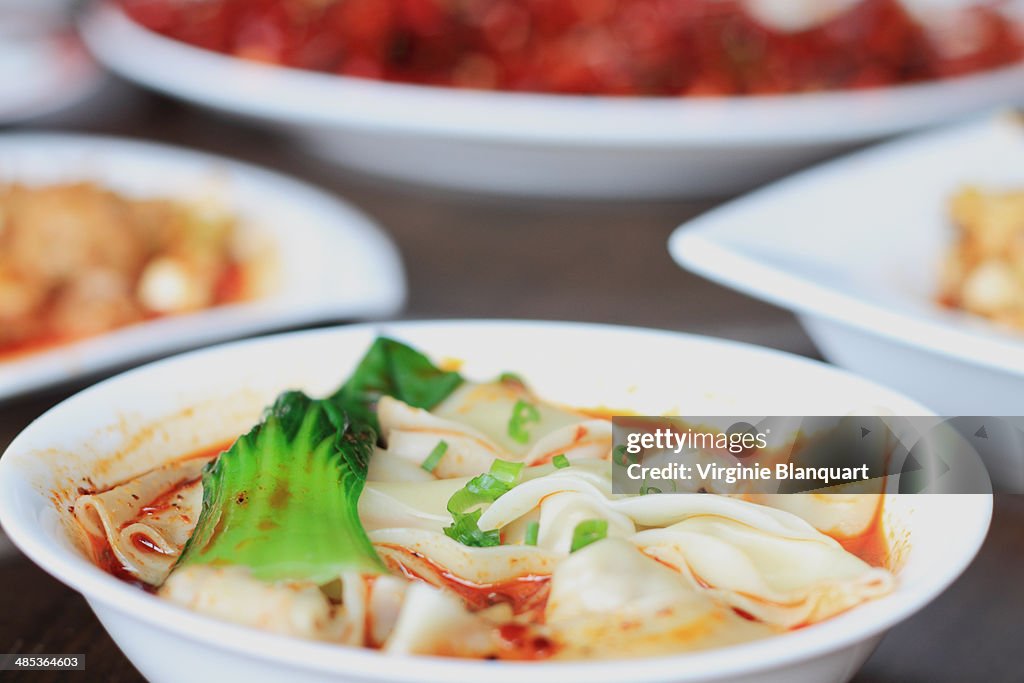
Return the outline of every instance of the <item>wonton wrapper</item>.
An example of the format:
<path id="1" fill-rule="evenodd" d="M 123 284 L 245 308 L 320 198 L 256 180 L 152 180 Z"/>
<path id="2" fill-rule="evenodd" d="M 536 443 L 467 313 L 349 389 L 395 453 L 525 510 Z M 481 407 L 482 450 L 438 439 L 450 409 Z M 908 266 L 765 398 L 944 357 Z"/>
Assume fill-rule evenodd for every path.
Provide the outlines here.
<path id="1" fill-rule="evenodd" d="M 525 576 L 550 576 L 562 558 L 560 554 L 538 547 L 519 545 L 506 545 L 480 548 L 463 545 L 439 532 L 408 529 L 386 529 L 369 533 L 371 540 L 386 561 L 401 563 L 416 575 L 433 584 L 443 586 L 445 582 L 437 577 L 439 569 L 470 583 L 481 585 L 501 583 Z"/>
<path id="2" fill-rule="evenodd" d="M 200 512 L 202 503 L 202 487 L 199 479 L 206 459 L 190 458 L 149 472 L 101 493 L 80 496 L 74 503 L 74 514 L 82 528 L 93 537 L 105 538 L 119 562 L 142 582 L 152 585 L 161 585 L 191 534 Z M 179 487 L 175 500 L 151 514 L 143 514 L 143 508 L 150 505 L 160 496 L 180 483 L 192 481 L 191 485 Z M 137 534 L 158 550 L 144 550 L 132 541 Z"/>
<path id="3" fill-rule="evenodd" d="M 834 537 L 849 538 L 861 535 L 870 529 L 882 502 L 880 494 L 869 494 L 809 493 L 805 494 L 753 494 L 745 496 L 747 500 L 791 513 L 803 519 L 820 531 Z"/>
<path id="4" fill-rule="evenodd" d="M 359 516 L 364 528 L 368 532 L 380 529 L 395 528 L 425 529 L 439 531 L 452 523 L 452 516 L 447 510 L 447 504 L 452 495 L 466 484 L 468 479 L 432 480 L 425 482 L 368 482 L 359 501 Z"/>

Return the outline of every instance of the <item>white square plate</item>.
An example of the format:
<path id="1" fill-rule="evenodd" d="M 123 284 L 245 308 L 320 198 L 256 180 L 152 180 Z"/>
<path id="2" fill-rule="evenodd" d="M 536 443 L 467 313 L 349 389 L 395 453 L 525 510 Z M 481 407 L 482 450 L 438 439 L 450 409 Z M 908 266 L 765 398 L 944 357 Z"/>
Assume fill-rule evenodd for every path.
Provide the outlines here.
<path id="1" fill-rule="evenodd" d="M 716 282 L 794 311 L 825 356 L 835 363 L 909 394 L 943 415 L 1024 415 L 1024 338 L 980 318 L 942 308 L 936 302 L 940 262 L 953 233 L 946 211 L 949 196 L 965 183 L 998 188 L 1024 188 L 1024 120 L 1008 114 L 887 143 L 804 172 L 706 214 L 675 231 L 669 248 L 677 263 Z M 995 480 L 1023 482 L 1024 463 L 1006 463 L 1007 471 L 991 472 Z"/>

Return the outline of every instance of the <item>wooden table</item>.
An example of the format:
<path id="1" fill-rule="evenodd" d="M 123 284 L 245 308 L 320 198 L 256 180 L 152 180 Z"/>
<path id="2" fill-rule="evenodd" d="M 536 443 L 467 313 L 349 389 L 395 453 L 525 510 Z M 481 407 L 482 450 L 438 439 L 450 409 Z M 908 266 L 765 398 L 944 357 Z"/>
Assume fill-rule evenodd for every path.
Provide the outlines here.
<path id="1" fill-rule="evenodd" d="M 136 95 L 119 111 L 64 127 L 162 140 L 243 158 L 304 178 L 348 198 L 385 227 L 404 253 L 411 294 L 404 318 L 501 317 L 597 321 L 675 329 L 753 342 L 815 357 L 817 352 L 791 315 L 680 271 L 669 259 L 665 241 L 675 226 L 713 206 L 709 203 L 677 202 L 610 203 L 483 198 L 402 186 L 342 172 L 307 157 L 284 140 L 257 130 L 217 119 L 160 98 Z M 894 629 L 855 680 L 859 682 L 966 683 L 977 681 L 1024 682 L 1024 496 L 998 497 L 992 532 L 976 562 L 948 592 L 921 613 Z M 142 680 L 98 624 L 82 598 L 43 573 L 0 537 L 0 653 L 86 653 L 88 674 L 2 673 L 3 681 L 97 680 L 112 683 Z M 70 387 L 0 407 L 0 449 L 40 412 L 75 389 Z"/>

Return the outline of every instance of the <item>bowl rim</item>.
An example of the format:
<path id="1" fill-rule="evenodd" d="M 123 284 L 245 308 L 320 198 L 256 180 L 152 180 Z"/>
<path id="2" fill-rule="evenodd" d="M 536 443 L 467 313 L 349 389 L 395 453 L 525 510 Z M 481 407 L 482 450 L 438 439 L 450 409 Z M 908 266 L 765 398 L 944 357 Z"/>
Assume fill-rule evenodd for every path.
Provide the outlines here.
<path id="1" fill-rule="evenodd" d="M 498 668 L 493 662 L 426 656 L 397 657 L 363 649 L 308 641 L 267 633 L 195 613 L 125 584 L 51 539 L 25 499 L 45 499 L 44 492 L 23 493 L 26 483 L 17 472 L 20 445 L 35 433 L 127 379 L 144 377 L 146 373 L 230 352 L 241 347 L 257 350 L 315 338 L 383 332 L 398 334 L 419 330 L 494 327 L 551 334 L 567 329 L 673 339 L 696 348 L 712 348 L 786 364 L 863 385 L 881 396 L 894 397 L 910 407 L 919 405 L 894 391 L 821 362 L 780 351 L 739 342 L 664 330 L 603 324 L 508 320 L 442 320 L 363 324 L 288 333 L 223 344 L 152 363 L 105 380 L 61 402 L 36 419 L 10 445 L 0 463 L 0 521 L 13 543 L 43 570 L 85 596 L 93 610 L 109 610 L 188 640 L 198 640 L 235 655 L 308 671 L 327 672 L 356 672 L 366 680 L 405 680 L 410 666 L 416 666 L 416 679 L 425 683 L 472 683 L 484 677 L 496 683 L 520 683 L 524 674 L 541 683 L 562 683 L 566 680 L 588 680 L 597 683 L 695 681 L 776 669 L 864 643 L 921 609 L 949 586 L 973 560 L 986 536 L 992 513 L 992 495 L 960 496 L 971 532 L 955 555 L 932 575 L 928 584 L 910 586 L 809 628 L 743 644 L 676 655 L 603 661 L 505 662 Z"/>
<path id="2" fill-rule="evenodd" d="M 514 144 L 651 148 L 741 146 L 770 147 L 782 144 L 798 147 L 855 142 L 913 129 L 1006 102 L 1012 92 L 1024 96 L 1024 61 L 950 78 L 857 91 L 851 90 L 789 94 L 718 97 L 634 97 L 588 96 L 477 90 L 388 82 L 251 62 L 198 47 L 158 34 L 134 22 L 111 0 L 98 0 L 81 16 L 80 27 L 84 40 L 100 61 L 119 74 L 154 89 L 224 111 L 316 129 L 337 127 L 429 137 L 451 137 Z"/>
<path id="3" fill-rule="evenodd" d="M 785 267 L 767 263 L 733 249 L 728 240 L 732 217 L 773 201 L 777 193 L 791 193 L 793 189 L 813 184 L 818 177 L 833 177 L 861 164 L 870 165 L 883 158 L 931 148 L 947 139 L 993 131 L 1006 130 L 1024 139 L 1024 119 L 1014 114 L 1004 114 L 975 120 L 920 133 L 843 156 L 797 173 L 714 209 L 677 227 L 668 239 L 668 249 L 674 261 L 681 267 L 722 285 L 803 315 L 809 315 L 853 328 L 870 335 L 998 372 L 1024 376 L 1024 346 L 989 322 L 967 313 L 957 314 L 977 324 L 959 326 L 954 320 L 927 316 L 919 312 L 898 310 L 788 271 Z"/>

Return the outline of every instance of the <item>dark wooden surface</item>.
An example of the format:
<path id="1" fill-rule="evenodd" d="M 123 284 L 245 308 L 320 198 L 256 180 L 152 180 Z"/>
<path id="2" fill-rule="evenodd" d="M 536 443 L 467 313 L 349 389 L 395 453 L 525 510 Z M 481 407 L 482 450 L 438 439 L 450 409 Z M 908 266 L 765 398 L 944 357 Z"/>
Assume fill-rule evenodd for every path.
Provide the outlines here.
<path id="1" fill-rule="evenodd" d="M 709 203 L 677 202 L 618 203 L 520 200 L 473 196 L 401 186 L 343 172 L 311 159 L 280 137 L 203 114 L 158 98 L 129 93 L 111 99 L 90 116 L 49 121 L 48 126 L 162 140 L 243 158 L 307 179 L 350 200 L 385 227 L 402 251 L 409 276 L 410 298 L 403 318 L 498 317 L 599 321 L 683 330 L 742 340 L 815 356 L 814 348 L 790 314 L 716 286 L 679 270 L 667 255 L 666 239 L 677 224 L 713 206 Z M 976 681 L 1024 682 L 1024 496 L 998 496 L 992 531 L 979 557 L 961 579 L 931 606 L 893 630 L 855 680 L 859 683 L 968 683 Z M 84 680 L 133 683 L 142 680 L 98 624 L 82 598 L 43 573 L 11 547 L 0 534 L 0 653 L 86 653 L 88 670 L 85 674 L 0 673 L 2 681 Z M 67 387 L 0 406 L 0 449 L 33 418 L 74 389 Z"/>

